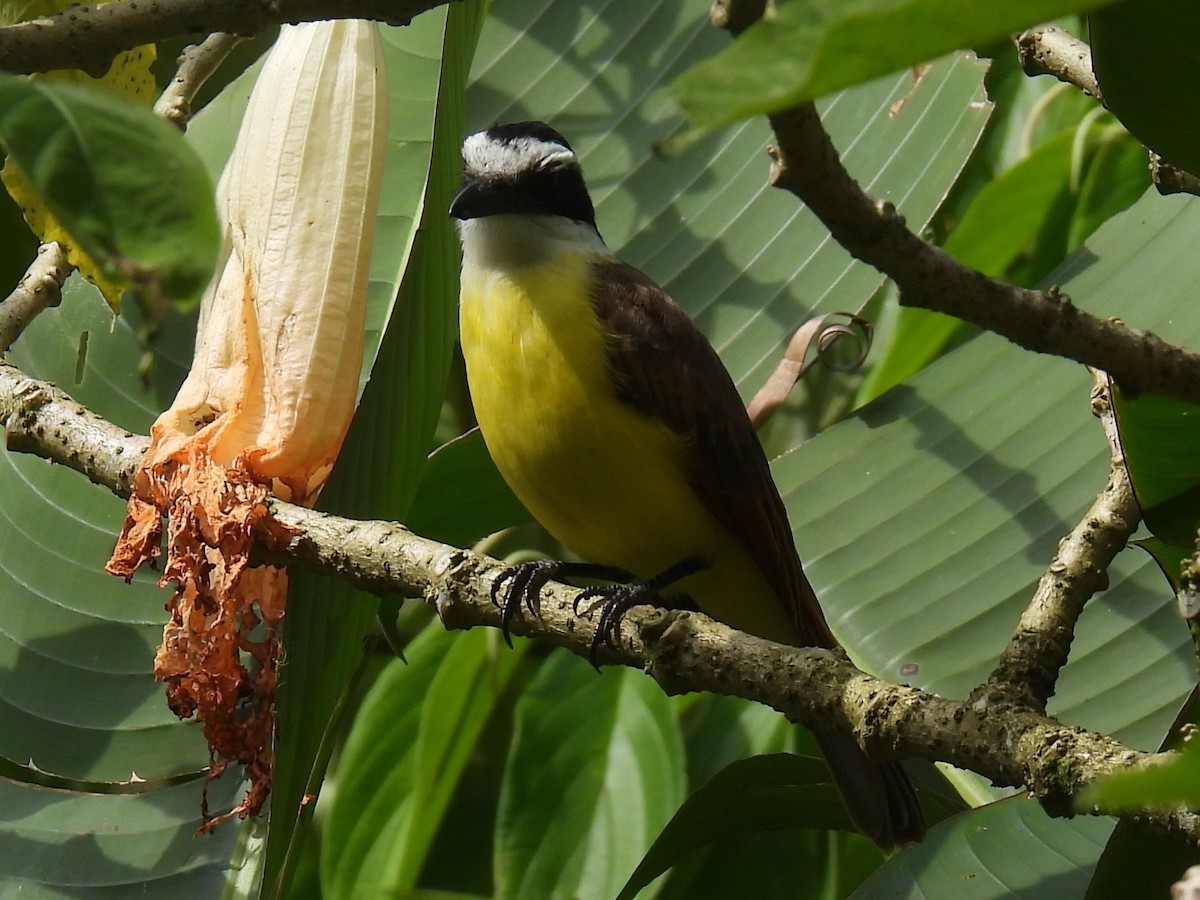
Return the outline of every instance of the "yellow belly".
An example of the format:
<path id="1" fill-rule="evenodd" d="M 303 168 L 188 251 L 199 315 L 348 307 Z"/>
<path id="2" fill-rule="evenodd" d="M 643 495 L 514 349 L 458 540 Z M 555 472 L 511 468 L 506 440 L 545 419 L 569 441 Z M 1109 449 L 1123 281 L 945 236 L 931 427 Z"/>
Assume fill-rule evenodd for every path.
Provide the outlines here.
<path id="1" fill-rule="evenodd" d="M 608 369 L 601 327 L 582 288 L 589 276 L 589 256 L 565 256 L 555 264 L 497 272 L 463 271 L 461 339 L 474 406 L 484 439 L 503 477 L 537 520 L 559 541 L 587 560 L 621 567 L 647 578 L 695 554 L 710 560 L 710 567 L 678 584 L 705 612 L 736 627 L 781 641 L 793 641 L 790 623 L 761 573 L 735 538 L 709 513 L 686 481 L 683 442 L 663 424 L 641 414 L 617 398 Z"/>

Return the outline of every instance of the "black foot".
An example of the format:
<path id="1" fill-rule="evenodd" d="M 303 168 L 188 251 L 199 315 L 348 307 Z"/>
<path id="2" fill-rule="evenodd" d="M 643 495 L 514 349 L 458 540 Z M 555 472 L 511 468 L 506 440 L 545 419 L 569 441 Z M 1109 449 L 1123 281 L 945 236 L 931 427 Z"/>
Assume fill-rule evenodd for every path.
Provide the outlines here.
<path id="1" fill-rule="evenodd" d="M 592 564 L 549 560 L 539 560 L 516 565 L 501 572 L 493 582 L 490 593 L 492 603 L 501 610 L 501 627 L 505 642 L 512 647 L 510 628 L 514 616 L 522 604 L 533 615 L 537 614 L 541 591 L 549 581 L 571 577 L 596 578 L 620 582 L 629 582 L 634 578 L 633 574 L 619 568 Z"/>
<path id="2" fill-rule="evenodd" d="M 573 602 L 574 611 L 578 614 L 582 604 L 592 600 L 600 599 L 600 612 L 598 621 L 589 646 L 588 662 L 598 669 L 597 652 L 601 642 L 613 648 L 622 615 L 636 605 L 661 605 L 660 590 L 708 566 L 709 562 L 701 557 L 689 557 L 651 578 L 624 584 L 589 587 L 580 593 Z"/>

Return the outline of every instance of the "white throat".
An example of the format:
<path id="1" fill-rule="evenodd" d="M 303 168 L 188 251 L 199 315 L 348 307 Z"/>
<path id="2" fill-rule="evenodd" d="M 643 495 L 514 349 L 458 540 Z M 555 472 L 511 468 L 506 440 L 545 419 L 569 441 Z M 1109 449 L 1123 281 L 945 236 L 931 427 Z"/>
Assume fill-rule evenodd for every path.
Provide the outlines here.
<path id="1" fill-rule="evenodd" d="M 594 227 L 589 224 L 557 216 L 539 216 L 504 214 L 471 219 L 459 222 L 464 268 L 508 269 L 545 263 L 562 255 L 586 253 L 612 258 L 612 253 Z"/>

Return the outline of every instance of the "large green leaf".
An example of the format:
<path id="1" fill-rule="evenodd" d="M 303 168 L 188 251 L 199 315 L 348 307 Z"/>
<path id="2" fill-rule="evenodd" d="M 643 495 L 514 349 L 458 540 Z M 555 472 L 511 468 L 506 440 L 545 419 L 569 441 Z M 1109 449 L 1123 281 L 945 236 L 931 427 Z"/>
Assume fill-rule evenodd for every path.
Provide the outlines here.
<path id="1" fill-rule="evenodd" d="M 833 831 L 787 829 L 775 831 L 750 831 L 727 834 L 719 842 L 691 854 L 672 868 L 659 895 L 663 900 L 690 900 L 697 897 L 814 898 L 839 898 L 852 895 L 854 889 L 880 867 L 881 855 L 877 847 L 868 839 L 856 833 Z"/>
<path id="2" fill-rule="evenodd" d="M 1114 407 L 1126 464 L 1146 525 L 1157 538 L 1194 551 L 1197 529 L 1200 525 L 1200 474 L 1195 463 L 1200 456 L 1200 407 L 1186 402 L 1154 396 L 1128 396 L 1117 385 L 1114 389 Z"/>
<path id="3" fill-rule="evenodd" d="M 680 719 L 688 754 L 689 782 L 694 785 L 703 784 L 731 763 L 750 756 L 797 751 L 796 736 L 805 733 L 793 726 L 771 709 L 762 705 L 742 702 L 738 699 L 724 695 L 684 695 L 676 700 L 677 715 Z"/>
<path id="4" fill-rule="evenodd" d="M 1011 897 L 1034 898 L 1082 898 L 1099 852 L 1115 825 L 1112 819 L 1084 818 L 1069 823 L 1071 827 L 1063 828 L 1058 821 L 1048 819 L 1035 801 L 1019 796 L 950 819 L 932 829 L 922 844 L 896 855 L 853 896 L 858 900 L 876 900 L 902 898 L 954 897 L 958 900 L 988 900 Z M 997 840 L 997 836 L 1020 835 L 1020 842 Z"/>
<path id="5" fill-rule="evenodd" d="M 1079 195 L 1069 228 L 1067 248 L 1073 252 L 1098 228 L 1109 218 L 1133 204 L 1151 183 L 1144 148 L 1124 128 L 1111 126 L 1103 129 L 1095 153 L 1079 187 Z"/>
<path id="6" fill-rule="evenodd" d="M 0 755 L 15 764 L 85 782 L 125 782 L 199 771 L 206 763 L 205 743 L 193 724 L 179 723 L 165 705 L 162 689 L 152 678 L 154 651 L 165 623 L 164 593 L 155 586 L 155 573 L 140 573 L 128 587 L 102 571 L 124 516 L 124 502 L 73 473 L 28 456 L 0 452 L 0 714 Z M 135 335 L 141 324 L 132 305 L 116 320 L 93 287 L 74 277 L 65 288 L 62 306 L 41 315 L 14 346 L 9 358 L 32 375 L 52 380 L 123 427 L 145 433 L 158 409 L 168 403 L 182 375 L 180 361 L 190 356 L 190 338 L 173 336 L 188 324 L 171 317 L 172 335 L 160 344 L 152 383 L 142 387 L 136 369 L 142 352 Z M 92 335 L 81 381 L 76 383 L 77 352 L 80 334 Z"/>
<path id="7" fill-rule="evenodd" d="M 496 843 L 495 877 L 497 898 L 521 898 L 615 896 L 647 848 L 681 802 L 684 794 L 682 744 L 666 698 L 653 682 L 633 670 L 611 670 L 600 676 L 583 660 L 558 651 L 547 659 L 517 705 L 516 733 L 502 787 Z"/>
<path id="8" fill-rule="evenodd" d="M 1200 29 L 1200 6 L 1193 3 L 1178 3 L 1161 0 L 1127 0 L 1093 11 L 1089 17 L 1093 66 L 1106 104 L 1139 140 L 1170 162 L 1194 174 L 1200 171 L 1200 120 L 1194 113 L 1200 103 L 1200 61 L 1195 52 L 1195 41 Z"/>
<path id="9" fill-rule="evenodd" d="M 1200 522 L 1200 480 L 1195 463 L 1200 447 L 1200 409 L 1194 404 L 1163 397 L 1130 395 L 1114 384 L 1112 388 L 1113 406 L 1126 466 L 1144 522 L 1151 534 L 1136 543 L 1153 557 L 1173 590 L 1178 593 L 1183 587 L 1183 565 L 1196 552 L 1196 537 Z"/>
<path id="10" fill-rule="evenodd" d="M 1122 819 L 1118 824 L 1098 861 L 1084 900 L 1126 900 L 1131 897 L 1170 897 L 1172 884 L 1183 879 L 1186 869 L 1200 862 L 1200 855 L 1193 843 L 1179 836 L 1168 837 L 1139 823 L 1136 819 Z"/>
<path id="11" fill-rule="evenodd" d="M 340 758 L 337 790 L 322 836 L 322 885 L 324 897 L 392 896 L 413 889 L 447 805 L 479 737 L 523 655 L 502 648 L 497 632 L 485 629 L 451 634 L 434 624 L 406 650 L 407 661 L 392 660 L 363 702 Z M 521 641 L 518 651 L 528 650 L 531 644 Z"/>
<path id="12" fill-rule="evenodd" d="M 195 300 L 210 278 L 216 261 L 219 237 L 211 179 L 175 127 L 143 107 L 98 89 L 40 79 L 32 80 L 0 73 L 0 142 L 63 226 L 109 278 L 179 301 Z"/>
<path id="13" fill-rule="evenodd" d="M 620 898 L 632 898 L 643 887 L 669 867 L 676 867 L 689 855 L 705 847 L 711 856 L 720 856 L 729 844 L 763 839 L 775 832 L 790 832 L 798 845 L 793 855 L 801 857 L 804 831 L 831 830 L 855 832 L 825 762 L 815 754 L 774 753 L 740 760 L 728 766 L 692 792 L 664 830 L 623 889 Z M 928 794 L 923 805 L 930 825 L 959 811 L 962 805 Z M 827 877 L 819 857 L 807 860 L 809 872 L 795 879 L 795 894 L 804 896 L 816 888 L 805 889 L 804 882 Z M 879 862 L 878 850 L 864 838 L 854 834 L 875 853 L 873 869 Z M 697 891 L 705 883 L 695 880 Z"/>
<path id="14" fill-rule="evenodd" d="M 4 897 L 165 896 L 203 900 L 219 896 L 227 880 L 230 860 L 249 848 L 239 845 L 239 831 L 234 828 L 222 828 L 215 834 L 196 838 L 194 832 L 201 824 L 197 798 L 199 781 L 192 780 L 148 794 L 97 794 L 50 790 L 0 778 L 0 868 Z M 234 779 L 216 783 L 209 795 L 213 811 L 229 810 L 240 787 Z"/>
<path id="15" fill-rule="evenodd" d="M 741 760 L 727 767 L 690 795 L 655 842 L 617 897 L 632 898 L 655 878 L 690 853 L 709 844 L 719 845 L 753 834 L 802 828 L 853 829 L 839 794 L 830 780 L 828 768 L 821 759 L 781 753 Z"/>
<path id="16" fill-rule="evenodd" d="M 719 839 L 670 862 L 671 868 L 661 887 L 664 898 L 685 898 L 704 890 L 718 896 L 744 892 L 753 896 L 804 895 L 816 883 L 837 895 L 845 894 L 845 885 L 855 883 L 879 866 L 880 855 L 872 842 L 857 835 L 792 829 L 774 832 L 752 828 L 737 836 L 724 831 Z M 690 694 L 672 699 L 683 733 L 688 764 L 689 798 L 640 863 L 638 872 L 654 866 L 655 847 L 682 847 L 681 841 L 667 838 L 667 834 L 704 786 L 726 779 L 726 771 L 750 757 L 794 753 L 799 766 L 805 766 L 818 752 L 807 730 L 789 723 L 773 709 L 724 695 Z M 815 826 L 824 810 L 801 805 L 791 812 Z M 703 819 L 688 824 L 680 837 L 695 842 L 694 829 L 704 827 Z M 730 806 L 729 816 L 739 816 L 738 806 Z M 726 802 L 743 798 L 725 796 Z M 629 883 L 637 882 L 637 871 Z"/>
<path id="17" fill-rule="evenodd" d="M 834 629 L 867 669 L 949 696 L 962 697 L 984 679 L 1002 650 L 1058 541 L 1083 513 L 1106 481 L 1108 447 L 1089 410 L 1090 379 L 1082 369 L 1063 360 L 1026 353 L 994 336 L 981 335 L 778 463 L 774 471 L 789 506 L 802 554 Z M 1152 566 L 1134 551 L 1117 558 L 1110 590 L 1092 601 L 1084 614 L 1050 709 L 1063 720 L 1109 733 L 1141 749 L 1156 749 L 1195 679 L 1188 634 Z M 1185 344 L 1200 343 L 1200 316 L 1188 312 L 1200 262 L 1188 249 L 1200 234 L 1200 205 L 1150 195 L 1103 228 L 1053 276 L 1080 305 L 1100 315 L 1117 315 L 1139 327 L 1154 328 Z M 991 836 L 1018 851 L 1024 840 L 1019 831 Z M 1075 829 L 1079 823 L 1055 822 L 1052 828 Z M 1154 282 L 1151 296 L 1136 286 Z"/>
<path id="18" fill-rule="evenodd" d="M 1076 139 L 1076 128 L 1065 130 L 1043 142 L 1024 159 L 985 186 L 944 244 L 944 248 L 962 262 L 991 276 L 1000 276 L 1026 247 L 1031 244 L 1045 224 L 1059 198 L 1069 190 L 1072 165 L 1072 152 Z M 1006 223 L 1004 228 L 995 227 L 998 221 Z"/>
<path id="19" fill-rule="evenodd" d="M 958 49 L 1002 39 L 1012 33 L 1066 14 L 1100 6 L 1095 0 L 1015 0 L 1001 5 L 982 0 L 796 0 L 780 4 L 748 29 L 724 52 L 692 68 L 671 89 L 695 125 L 708 128 L 763 113 L 778 111 L 897 70 L 915 66 Z"/>

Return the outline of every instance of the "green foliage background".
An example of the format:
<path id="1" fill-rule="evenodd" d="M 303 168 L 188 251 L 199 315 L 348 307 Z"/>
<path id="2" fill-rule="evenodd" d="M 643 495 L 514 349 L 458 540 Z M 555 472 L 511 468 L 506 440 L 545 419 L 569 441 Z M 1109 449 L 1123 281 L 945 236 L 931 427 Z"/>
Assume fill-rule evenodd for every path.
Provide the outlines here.
<path id="1" fill-rule="evenodd" d="M 661 896 L 1104 896 L 1114 882 L 1091 877 L 1136 862 L 1145 888 L 1177 878 L 1182 854 L 1162 842 L 1134 844 L 1106 819 L 1049 820 L 1032 801 L 998 793 L 969 774 L 918 767 L 936 826 L 925 844 L 884 862 L 870 842 L 836 829 L 841 810 L 804 733 L 763 707 L 715 696 L 667 698 L 637 671 L 595 672 L 582 660 L 520 640 L 509 650 L 492 631 L 446 634 L 419 605 L 358 595 L 332 580 L 297 576 L 290 608 L 271 818 L 194 839 L 205 750 L 194 724 L 174 721 L 149 675 L 165 597 L 146 574 L 127 587 L 100 572 L 122 518 L 122 502 L 77 476 L 23 455 L 0 454 L 0 894 L 30 896 L 212 896 L 440 897 Z M 756 77 L 795 48 L 779 38 L 722 53 L 729 39 L 705 23 L 706 3 L 514 1 L 444 7 L 384 33 L 392 92 L 391 139 L 372 270 L 369 343 L 359 415 L 321 506 L 347 515 L 401 519 L 426 534 L 514 558 L 552 548 L 499 482 L 477 437 L 446 443 L 472 424 L 454 353 L 457 245 L 445 212 L 456 185 L 460 136 L 496 121 L 545 118 L 571 138 L 588 174 L 601 228 L 616 251 L 663 283 L 707 331 L 746 397 L 764 380 L 793 330 L 812 314 L 864 310 L 880 327 L 868 368 L 856 376 L 810 375 L 765 435 L 803 555 L 835 630 L 865 669 L 950 696 L 965 696 L 996 660 L 1056 543 L 1104 485 L 1108 449 L 1088 410 L 1089 378 L 1073 363 L 1032 355 L 939 315 L 899 307 L 881 276 L 852 260 L 791 197 L 766 187 L 766 121 L 717 110 L 707 122 L 736 121 L 723 130 L 692 132 L 674 103 L 715 71 L 738 103 L 762 89 Z M 1021 21 L 994 22 L 943 2 L 858 2 L 882 18 L 853 26 L 894 45 L 895 14 L 937 31 L 939 58 L 927 69 L 880 73 L 923 60 L 849 59 L 818 106 L 853 175 L 964 262 L 1021 284 L 1061 283 L 1078 305 L 1195 346 L 1200 323 L 1192 301 L 1200 212 L 1193 201 L 1145 195 L 1144 151 L 1109 114 L 1071 88 L 1023 77 L 1001 32 L 1083 6 L 1024 1 Z M 1051 712 L 1148 750 L 1163 743 L 1195 679 L 1191 646 L 1158 570 L 1134 552 L 1123 555 L 1083 621 Z M 152 323 L 130 302 L 115 321 L 93 288 L 73 278 L 60 308 L 40 316 L 9 357 L 123 426 L 142 433 L 171 398 L 189 361 L 193 320 L 177 312 Z M 211 174 L 219 173 L 257 71 L 253 66 L 218 93 L 192 125 L 187 140 Z M 837 43 L 845 23 L 804 21 L 805 37 Z M 209 800 L 228 808 L 240 788 L 228 775 Z M 738 54 L 751 47 L 760 65 L 740 84 Z M 27 240 L 10 216 L 0 216 L 6 239 Z"/>

